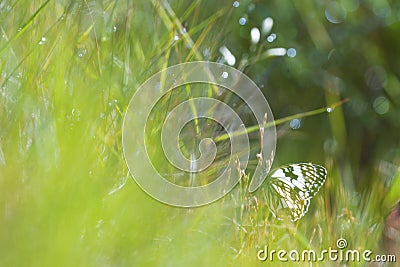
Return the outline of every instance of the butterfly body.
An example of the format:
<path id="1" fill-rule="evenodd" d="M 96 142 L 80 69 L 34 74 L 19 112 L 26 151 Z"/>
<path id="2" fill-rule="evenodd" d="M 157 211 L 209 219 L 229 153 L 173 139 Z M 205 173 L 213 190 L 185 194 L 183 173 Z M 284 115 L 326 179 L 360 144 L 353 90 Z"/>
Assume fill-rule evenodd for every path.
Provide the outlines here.
<path id="1" fill-rule="evenodd" d="M 268 189 L 268 194 L 269 201 L 272 201 L 274 206 L 279 209 L 280 208 L 288 209 L 293 221 L 296 221 L 301 218 L 307 213 L 310 201 L 318 192 L 325 182 L 327 173 L 325 168 L 319 165 L 308 163 L 298 163 L 284 166 L 274 170 L 270 174 L 267 179 Z"/>

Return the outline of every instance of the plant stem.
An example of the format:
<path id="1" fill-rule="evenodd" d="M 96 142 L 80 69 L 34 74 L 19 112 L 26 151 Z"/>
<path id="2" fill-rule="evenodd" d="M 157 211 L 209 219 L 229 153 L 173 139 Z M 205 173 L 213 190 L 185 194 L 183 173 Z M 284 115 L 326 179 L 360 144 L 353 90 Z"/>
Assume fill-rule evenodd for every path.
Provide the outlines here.
<path id="1" fill-rule="evenodd" d="M 349 101 L 349 99 L 347 98 L 333 104 L 314 110 L 296 114 L 290 116 L 275 120 L 276 121 L 266 123 L 262 126 L 258 125 L 251 126 L 246 128 L 246 133 L 248 134 L 257 131 L 262 127 L 269 127 L 279 125 L 285 123 L 294 119 L 302 118 L 316 115 L 321 114 L 325 112 L 329 112 L 327 113 L 333 112 L 335 108 Z M 214 141 L 217 142 L 223 141 L 230 138 L 228 134 L 224 134 L 217 137 L 216 137 Z M 242 132 L 233 132 L 233 136 L 235 136 L 241 134 L 245 134 Z"/>

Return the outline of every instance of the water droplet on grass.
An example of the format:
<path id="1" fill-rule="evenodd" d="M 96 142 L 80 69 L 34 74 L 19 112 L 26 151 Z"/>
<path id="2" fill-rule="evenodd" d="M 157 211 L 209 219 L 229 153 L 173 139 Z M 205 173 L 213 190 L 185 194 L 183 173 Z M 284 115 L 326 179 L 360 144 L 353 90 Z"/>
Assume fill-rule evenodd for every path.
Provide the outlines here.
<path id="1" fill-rule="evenodd" d="M 270 34 L 267 38 L 267 41 L 271 43 L 272 42 L 277 38 L 276 34 L 274 33 Z"/>
<path id="2" fill-rule="evenodd" d="M 239 24 L 243 26 L 246 25 L 247 21 L 247 19 L 243 17 L 242 16 L 239 20 Z"/>
<path id="3" fill-rule="evenodd" d="M 261 34 L 260 33 L 259 29 L 255 27 L 251 29 L 251 41 L 253 44 L 257 44 L 259 42 Z"/>
<path id="4" fill-rule="evenodd" d="M 236 63 L 236 59 L 235 57 L 229 49 L 225 46 L 224 46 L 219 49 L 219 50 L 223 56 L 225 60 L 228 64 L 228 65 L 232 66 Z"/>
<path id="5" fill-rule="evenodd" d="M 380 96 L 376 98 L 373 103 L 373 107 L 376 113 L 377 113 L 381 115 L 386 114 L 389 110 L 390 106 L 389 102 L 387 98 L 383 96 Z"/>
<path id="6" fill-rule="evenodd" d="M 330 2 L 327 6 L 325 10 L 325 16 L 328 21 L 332 23 L 337 24 L 343 22 L 346 18 L 347 17 L 347 13 L 346 9 L 344 9 L 342 5 L 341 5 L 337 2 Z"/>
<path id="7" fill-rule="evenodd" d="M 79 48 L 77 51 L 78 57 L 82 58 L 83 57 L 85 56 L 87 51 L 86 50 L 85 48 Z"/>
<path id="8" fill-rule="evenodd" d="M 72 116 L 77 118 L 79 121 L 80 114 L 80 110 L 78 109 L 73 108 L 71 112 Z"/>
<path id="9" fill-rule="evenodd" d="M 284 48 L 272 48 L 268 50 L 264 53 L 266 57 L 277 56 L 282 56 L 286 55 L 286 49 Z"/>
<path id="10" fill-rule="evenodd" d="M 46 40 L 47 40 L 46 37 L 42 37 L 39 43 L 39 45 L 41 45 L 45 44 Z"/>
<path id="11" fill-rule="evenodd" d="M 295 130 L 299 129 L 301 126 L 301 120 L 299 119 L 295 119 L 291 120 L 289 125 L 290 127 L 291 128 Z"/>
<path id="12" fill-rule="evenodd" d="M 297 53 L 296 49 L 292 48 L 289 48 L 287 51 L 287 56 L 293 58 L 295 57 Z"/>
<path id="13" fill-rule="evenodd" d="M 270 33 L 271 30 L 273 26 L 273 19 L 271 17 L 267 17 L 267 19 L 266 17 L 262 23 L 262 28 L 261 28 L 262 33 L 266 35 L 266 34 Z"/>

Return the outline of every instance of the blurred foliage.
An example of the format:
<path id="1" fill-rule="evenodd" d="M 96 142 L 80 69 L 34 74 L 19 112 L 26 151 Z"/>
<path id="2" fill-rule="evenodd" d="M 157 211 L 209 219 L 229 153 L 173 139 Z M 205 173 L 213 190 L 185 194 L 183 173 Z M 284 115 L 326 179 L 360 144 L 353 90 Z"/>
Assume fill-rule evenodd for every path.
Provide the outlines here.
<path id="1" fill-rule="evenodd" d="M 186 266 L 189 262 L 194 266 L 252 266 L 257 264 L 256 251 L 266 244 L 276 248 L 333 248 L 338 238 L 345 237 L 352 248 L 366 248 L 379 252 L 383 217 L 400 195 L 398 183 L 400 160 L 400 3 L 394 0 L 304 1 L 193 1 L 172 0 L 128 1 L 50 1 L 2 0 L 0 4 L 0 228 L 0 266 Z M 195 60 L 226 62 L 219 49 L 224 46 L 237 58 L 234 66 L 242 70 L 257 83 L 267 98 L 277 119 L 330 104 L 349 97 L 349 102 L 329 113 L 301 119 L 299 128 L 288 123 L 278 126 L 278 141 L 275 165 L 306 161 L 326 165 L 329 175 L 324 189 L 312 202 L 309 213 L 298 224 L 274 219 L 265 207 L 260 192 L 250 195 L 245 192 L 246 179 L 228 196 L 212 205 L 192 210 L 178 209 L 161 204 L 147 196 L 130 177 L 122 155 L 121 132 L 124 112 L 137 87 L 154 73 L 173 64 Z M 273 27 L 268 33 L 262 34 L 259 42 L 252 42 L 250 34 L 252 27 L 260 28 L 267 17 L 273 18 Z M 286 48 L 289 56 L 272 56 L 266 52 L 272 48 Z"/>

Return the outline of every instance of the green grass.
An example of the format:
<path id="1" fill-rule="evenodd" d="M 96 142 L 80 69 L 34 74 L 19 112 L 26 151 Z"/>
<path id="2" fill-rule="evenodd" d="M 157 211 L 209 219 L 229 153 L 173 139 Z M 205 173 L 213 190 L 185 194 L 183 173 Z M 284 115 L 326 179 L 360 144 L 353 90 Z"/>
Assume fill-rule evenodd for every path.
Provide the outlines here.
<path id="1" fill-rule="evenodd" d="M 370 165 L 362 165 L 362 143 L 351 144 L 345 107 L 337 106 L 333 113 L 322 113 L 325 108 L 309 113 L 304 112 L 335 103 L 347 97 L 329 77 L 325 77 L 324 86 L 334 89 L 307 95 L 307 105 L 288 88 L 287 101 L 299 101 L 300 108 L 291 109 L 289 103 L 278 103 L 278 93 L 265 92 L 273 99 L 272 108 L 278 110 L 278 146 L 275 166 L 294 162 L 311 161 L 325 165 L 329 176 L 324 187 L 313 200 L 308 214 L 297 223 L 275 219 L 266 207 L 262 189 L 250 195 L 246 190 L 248 176 L 227 196 L 214 204 L 194 209 L 175 208 L 159 203 L 145 194 L 130 176 L 123 156 L 121 135 L 124 113 L 132 96 L 139 85 L 156 72 L 173 64 L 195 60 L 218 60 L 220 46 L 232 44 L 235 50 L 250 54 L 242 69 L 258 82 L 263 83 L 263 68 L 287 59 L 263 58 L 262 52 L 270 47 L 259 47 L 253 54 L 247 46 L 231 41 L 245 32 L 236 22 L 250 2 L 243 1 L 237 12 L 230 2 L 214 4 L 209 1 L 154 1 L 1 1 L 0 9 L 0 187 L 0 266 L 188 266 L 248 266 L 267 265 L 256 260 L 257 250 L 265 245 L 277 249 L 325 249 L 336 246 L 336 240 L 342 237 L 347 239 L 350 248 L 380 251 L 384 217 L 400 194 L 398 169 L 394 167 L 399 157 L 398 143 L 393 144 L 394 153 L 385 158 L 377 148 Z M 304 130 L 296 132 L 288 129 L 287 121 L 298 117 L 303 118 Z M 289 70 L 299 77 L 307 76 L 308 69 L 301 70 L 294 62 Z M 281 7 L 289 6 L 301 13 L 307 6 L 293 5 L 289 1 Z M 318 263 L 314 266 L 333 266 L 328 263 Z M 321 44 L 328 45 L 323 33 Z M 395 121 L 397 108 L 392 118 L 385 119 Z M 396 102 L 396 89 L 391 89 Z M 304 59 L 303 66 L 312 63 Z M 390 163 L 387 168 L 381 166 L 386 162 Z M 384 57 L 376 55 L 376 62 Z M 316 117 L 304 118 L 319 113 Z"/>

